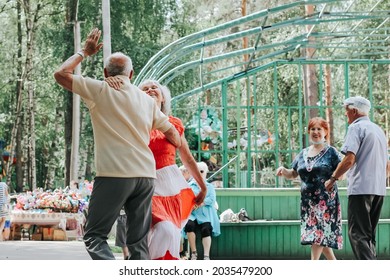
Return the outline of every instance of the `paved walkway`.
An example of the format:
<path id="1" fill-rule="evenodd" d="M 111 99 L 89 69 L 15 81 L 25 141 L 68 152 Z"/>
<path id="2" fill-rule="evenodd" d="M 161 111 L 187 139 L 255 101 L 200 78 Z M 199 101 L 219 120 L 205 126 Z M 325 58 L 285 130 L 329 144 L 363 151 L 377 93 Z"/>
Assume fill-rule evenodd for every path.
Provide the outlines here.
<path id="1" fill-rule="evenodd" d="M 5 241 L 0 243 L 0 261 L 3 260 L 91 260 L 91 259 L 86 250 L 82 241 Z M 122 253 L 114 253 L 116 259 L 123 259 Z M 111 240 L 109 240 L 109 244 L 112 245 Z"/>

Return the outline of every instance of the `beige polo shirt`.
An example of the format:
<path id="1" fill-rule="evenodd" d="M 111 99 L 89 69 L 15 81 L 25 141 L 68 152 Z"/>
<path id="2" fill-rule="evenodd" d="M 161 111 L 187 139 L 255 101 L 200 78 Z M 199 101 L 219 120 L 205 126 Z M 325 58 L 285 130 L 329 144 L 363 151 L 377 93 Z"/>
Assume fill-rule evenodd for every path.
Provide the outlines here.
<path id="1" fill-rule="evenodd" d="M 152 153 L 148 147 L 150 136 L 150 130 L 155 129 L 165 132 L 172 126 L 169 122 L 168 117 L 161 112 L 152 98 L 130 83 L 129 77 L 119 76 L 125 82 L 120 90 L 115 90 L 108 86 L 106 82 L 75 75 L 73 78 L 73 92 L 81 96 L 86 105 L 89 109 L 93 127 L 95 150 L 96 176 L 129 178 L 136 177 L 141 177 L 156 178 L 155 161 Z"/>

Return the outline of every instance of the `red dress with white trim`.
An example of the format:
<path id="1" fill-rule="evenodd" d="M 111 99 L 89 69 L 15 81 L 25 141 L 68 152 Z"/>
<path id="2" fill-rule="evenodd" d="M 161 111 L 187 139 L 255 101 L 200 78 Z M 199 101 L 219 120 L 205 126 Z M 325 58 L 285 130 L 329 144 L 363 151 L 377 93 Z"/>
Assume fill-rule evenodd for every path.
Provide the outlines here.
<path id="1" fill-rule="evenodd" d="M 194 205 L 194 201 L 195 195 L 176 164 L 176 148 L 166 139 L 164 134 L 157 130 L 153 130 L 151 134 L 149 146 L 154 155 L 156 163 L 157 177 L 155 184 L 155 188 L 154 195 L 152 199 L 152 226 L 149 235 L 149 250 L 151 259 L 158 260 L 168 260 L 179 259 L 181 230 L 188 220 L 189 215 Z M 180 119 L 170 116 L 169 120 L 175 127 L 181 136 L 184 132 L 184 127 Z"/>

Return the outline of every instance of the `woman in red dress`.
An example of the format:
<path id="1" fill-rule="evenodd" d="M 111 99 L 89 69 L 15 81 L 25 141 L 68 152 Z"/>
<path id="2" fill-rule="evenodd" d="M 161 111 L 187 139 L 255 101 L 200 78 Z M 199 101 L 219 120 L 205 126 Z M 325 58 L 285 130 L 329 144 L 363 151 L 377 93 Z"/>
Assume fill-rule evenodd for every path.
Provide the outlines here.
<path id="1" fill-rule="evenodd" d="M 196 197 L 176 164 L 176 148 L 165 138 L 164 134 L 159 131 L 155 130 L 151 132 L 150 142 L 149 146 L 153 153 L 156 161 L 157 178 L 155 184 L 155 189 L 152 201 L 152 226 L 149 235 L 149 248 L 151 259 L 159 260 L 176 259 L 180 258 L 179 252 L 180 248 L 181 230 L 185 225 L 192 209 L 195 204 L 199 205 L 203 202 L 207 189 L 201 174 L 198 169 L 197 164 L 191 153 L 184 135 L 184 127 L 180 119 L 170 115 L 170 109 L 171 97 L 169 89 L 158 82 L 151 80 L 147 80 L 140 84 L 139 88 L 150 96 L 155 99 L 157 105 L 163 113 L 169 116 L 169 120 L 176 128 L 181 136 L 182 142 L 181 146 L 178 150 L 181 161 L 199 185 L 202 191 Z"/>

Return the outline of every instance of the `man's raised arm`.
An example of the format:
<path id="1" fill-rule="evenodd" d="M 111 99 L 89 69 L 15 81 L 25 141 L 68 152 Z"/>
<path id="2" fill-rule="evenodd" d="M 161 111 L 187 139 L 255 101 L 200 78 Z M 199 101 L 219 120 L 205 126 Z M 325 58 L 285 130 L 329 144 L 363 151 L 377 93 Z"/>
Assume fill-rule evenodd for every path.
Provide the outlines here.
<path id="1" fill-rule="evenodd" d="M 102 43 L 98 44 L 101 35 L 101 31 L 95 27 L 89 34 L 86 41 L 83 50 L 73 55 L 66 60 L 54 73 L 54 77 L 58 84 L 70 91 L 72 91 L 73 77 L 73 72 L 78 65 L 85 57 L 93 55 L 97 53 L 101 49 L 103 45 Z"/>

